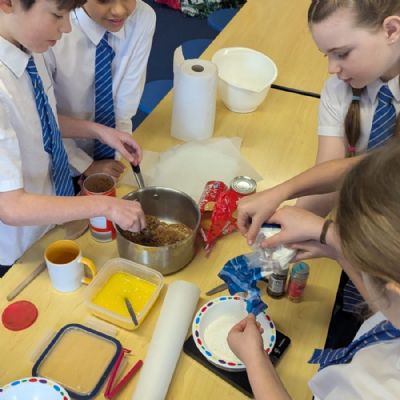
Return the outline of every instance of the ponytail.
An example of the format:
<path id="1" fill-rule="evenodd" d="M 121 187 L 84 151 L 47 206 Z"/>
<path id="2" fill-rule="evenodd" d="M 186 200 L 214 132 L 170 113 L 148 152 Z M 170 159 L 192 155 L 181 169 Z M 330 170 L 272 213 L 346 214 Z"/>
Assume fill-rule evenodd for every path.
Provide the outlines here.
<path id="1" fill-rule="evenodd" d="M 351 157 L 356 155 L 356 145 L 361 134 L 360 111 L 360 101 L 361 93 L 363 89 L 356 89 L 352 88 L 353 93 L 352 98 L 344 123 L 344 127 L 348 145 L 348 149 L 347 156 Z"/>
<path id="2" fill-rule="evenodd" d="M 347 157 L 352 157 L 356 155 L 356 145 L 361 134 L 360 111 L 360 102 L 361 94 L 363 89 L 358 89 L 352 88 L 353 93 L 352 98 L 344 123 L 345 134 L 347 139 L 348 146 L 347 153 Z M 392 138 L 400 138 L 400 113 L 397 113 L 396 122 Z M 399 85 L 400 83 L 400 75 L 399 77 Z"/>

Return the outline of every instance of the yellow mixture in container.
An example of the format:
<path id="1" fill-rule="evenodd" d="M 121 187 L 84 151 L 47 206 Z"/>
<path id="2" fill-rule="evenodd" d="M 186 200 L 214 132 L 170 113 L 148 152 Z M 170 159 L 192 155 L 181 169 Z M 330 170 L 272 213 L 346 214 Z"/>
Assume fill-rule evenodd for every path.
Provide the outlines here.
<path id="1" fill-rule="evenodd" d="M 130 317 L 124 300 L 125 297 L 129 299 L 136 314 L 138 314 L 142 311 L 153 295 L 157 288 L 155 284 L 130 274 L 123 272 L 117 272 L 111 276 L 102 289 L 95 296 L 92 301 L 95 304 L 108 310 L 128 318 Z"/>

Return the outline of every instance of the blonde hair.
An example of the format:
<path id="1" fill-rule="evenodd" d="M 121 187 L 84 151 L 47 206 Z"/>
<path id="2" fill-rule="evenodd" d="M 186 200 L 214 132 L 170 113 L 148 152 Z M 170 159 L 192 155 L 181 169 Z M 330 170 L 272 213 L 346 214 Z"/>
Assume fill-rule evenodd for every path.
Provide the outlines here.
<path id="1" fill-rule="evenodd" d="M 400 15 L 400 1 L 396 0 L 312 0 L 308 12 L 308 21 L 309 25 L 321 22 L 330 16 L 339 9 L 349 9 L 353 14 L 355 19 L 356 25 L 370 30 L 377 31 L 381 28 L 383 23 L 386 18 L 392 15 Z M 356 89 L 352 88 L 353 94 L 352 102 L 350 104 L 345 120 L 344 125 L 346 137 L 348 144 L 348 155 L 353 157 L 356 153 L 355 149 L 360 136 L 360 107 L 359 103 L 361 94 L 364 89 Z M 398 115 L 394 135 L 396 136 L 400 135 L 400 119 Z"/>
<path id="2" fill-rule="evenodd" d="M 355 166 L 344 179 L 340 192 L 336 219 L 337 227 L 344 255 L 353 267 L 365 272 L 378 283 L 382 286 L 382 283 L 392 281 L 400 283 L 400 141 L 394 141 L 372 152 Z"/>

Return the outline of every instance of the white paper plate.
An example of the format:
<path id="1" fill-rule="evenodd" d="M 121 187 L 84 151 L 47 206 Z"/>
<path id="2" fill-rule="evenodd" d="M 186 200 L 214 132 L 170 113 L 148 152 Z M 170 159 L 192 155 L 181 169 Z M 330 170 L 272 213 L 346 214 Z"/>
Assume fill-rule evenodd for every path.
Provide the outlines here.
<path id="1" fill-rule="evenodd" d="M 198 349 L 207 360 L 218 367 L 225 370 L 232 371 L 241 371 L 245 370 L 245 365 L 238 360 L 230 360 L 218 353 L 218 349 L 226 349 L 227 343 L 227 335 L 231 327 L 247 316 L 245 301 L 239 296 L 221 296 L 210 301 L 201 307 L 194 318 L 192 326 L 192 335 Z M 264 331 L 262 335 L 265 350 L 268 354 L 271 352 L 276 340 L 276 332 L 275 325 L 267 313 L 261 313 L 256 317 Z M 207 342 L 206 329 L 222 319 L 226 322 L 227 326 L 220 330 L 221 335 L 215 338 L 211 346 Z"/>
<path id="2" fill-rule="evenodd" d="M 71 400 L 66 390 L 58 384 L 50 380 L 39 377 L 29 377 L 17 380 L 11 382 L 0 389 L 0 399 L 3 400 Z"/>

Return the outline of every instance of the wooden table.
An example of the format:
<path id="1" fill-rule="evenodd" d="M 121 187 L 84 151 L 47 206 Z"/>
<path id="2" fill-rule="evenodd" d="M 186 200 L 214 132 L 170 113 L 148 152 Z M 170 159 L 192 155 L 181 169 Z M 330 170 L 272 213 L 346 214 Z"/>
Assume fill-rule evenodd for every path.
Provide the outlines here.
<path id="1" fill-rule="evenodd" d="M 307 16 L 307 11 L 310 4 L 310 0 L 247 0 L 247 2 L 218 36 L 204 53 L 204 58 L 210 59 L 218 49 L 226 47 L 248 47 L 262 52 L 271 58 L 276 63 L 278 70 L 277 84 L 302 90 L 320 93 L 324 81 L 328 76 L 326 59 L 316 46 L 308 29 Z"/>
<path id="2" fill-rule="evenodd" d="M 316 128 L 318 103 L 316 99 L 271 90 L 266 100 L 255 113 L 237 114 L 230 112 L 218 101 L 215 136 L 239 136 L 243 139 L 242 154 L 265 179 L 258 186 L 259 190 L 291 177 L 313 164 L 316 150 Z M 269 311 L 278 328 L 292 339 L 292 344 L 276 369 L 294 399 L 299 400 L 312 398 L 306 383 L 318 368 L 306 363 L 313 349 L 324 345 L 341 269 L 334 262 L 326 260 L 310 261 L 311 272 L 303 303 L 295 304 L 285 299 L 274 300 L 264 297 L 269 305 Z M 56 331 L 66 324 L 74 322 L 84 323 L 89 315 L 84 303 L 84 287 L 71 294 L 60 294 L 51 288 L 46 271 L 16 298 L 30 300 L 38 307 L 39 317 L 33 326 L 21 332 L 12 332 L 0 325 L 0 386 L 14 379 L 30 375 L 33 363 L 30 357 L 50 331 Z M 169 400 L 203 399 L 238 400 L 247 397 L 187 356 L 181 355 L 167 396 Z M 177 279 L 192 281 L 202 289 L 199 306 L 208 300 L 203 293 L 220 282 L 216 275 L 227 260 L 250 250 L 244 240 L 237 232 L 220 240 L 209 257 L 205 257 L 204 251 L 200 250 L 192 262 L 181 271 L 165 278 L 167 284 Z M 169 135 L 171 108 L 171 95 L 168 96 L 136 132 L 136 138 L 146 150 L 162 151 L 179 142 Z M 42 259 L 43 251 L 47 244 L 63 236 L 62 228 L 57 228 L 42 239 L 23 256 L 20 264 L 15 266 L 0 282 L 0 310 L 4 309 L 7 304 L 5 297 Z M 144 358 L 160 309 L 166 289 L 138 330 L 131 332 L 118 328 L 118 338 L 124 346 L 133 349 L 135 357 Z M 99 244 L 87 234 L 77 240 L 85 255 L 93 259 L 100 268 L 107 259 L 117 256 L 116 243 Z M 131 399 L 138 377 L 135 377 L 120 395 L 119 399 Z M 120 194 L 129 189 L 120 187 Z M 97 398 L 103 398 L 101 393 Z"/>

